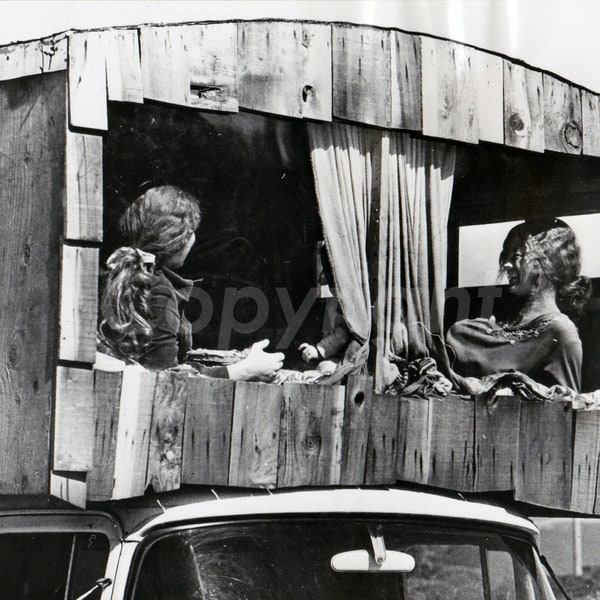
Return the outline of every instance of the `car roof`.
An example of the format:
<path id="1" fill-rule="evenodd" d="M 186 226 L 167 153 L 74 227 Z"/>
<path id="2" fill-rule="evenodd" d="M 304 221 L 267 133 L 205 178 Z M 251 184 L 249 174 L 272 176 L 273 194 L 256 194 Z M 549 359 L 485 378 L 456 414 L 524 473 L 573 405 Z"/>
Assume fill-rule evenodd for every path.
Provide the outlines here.
<path id="1" fill-rule="evenodd" d="M 442 518 L 516 529 L 537 541 L 538 531 L 534 524 L 526 518 L 501 507 L 477 501 L 469 500 L 461 496 L 451 497 L 435 493 L 394 488 L 337 488 L 269 490 L 250 490 L 211 487 L 172 495 L 159 495 L 125 503 L 115 503 L 109 511 L 118 517 L 129 541 L 138 541 L 155 529 L 203 520 L 217 520 L 253 517 L 351 514 L 367 516 L 407 516 L 427 518 Z"/>

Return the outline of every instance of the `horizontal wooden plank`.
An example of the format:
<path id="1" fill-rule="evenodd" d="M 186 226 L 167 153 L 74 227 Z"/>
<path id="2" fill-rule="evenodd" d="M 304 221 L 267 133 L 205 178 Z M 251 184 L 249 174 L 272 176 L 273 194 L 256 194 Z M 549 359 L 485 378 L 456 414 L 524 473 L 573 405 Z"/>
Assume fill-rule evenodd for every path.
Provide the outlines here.
<path id="1" fill-rule="evenodd" d="M 504 59 L 504 137 L 505 145 L 518 148 L 541 152 L 545 150 L 544 133 L 544 107 L 542 74 Z"/>
<path id="2" fill-rule="evenodd" d="M 69 126 L 91 129 L 108 130 L 105 52 L 104 44 L 101 32 L 69 33 L 68 51 L 69 111 Z"/>
<path id="3" fill-rule="evenodd" d="M 229 473 L 229 484 L 234 486 L 265 487 L 276 487 L 277 477 L 281 419 L 283 403 L 283 387 L 247 382 L 238 382 L 236 385 L 231 444 L 231 457 Z"/>
<path id="4" fill-rule="evenodd" d="M 59 35 L 41 40 L 42 64 L 42 71 L 45 73 L 63 71 L 67 69 L 68 57 L 68 39 L 66 34 L 57 34 Z"/>
<path id="5" fill-rule="evenodd" d="M 0 80 L 8 80 L 28 76 L 41 74 L 43 71 L 43 64 L 42 43 L 38 41 L 29 42 L 9 45 L 0 48 Z"/>
<path id="6" fill-rule="evenodd" d="M 580 154 L 582 150 L 582 123 L 580 90 L 545 73 L 543 77 L 544 99 L 544 126 L 545 146 L 546 150 L 574 154 Z"/>
<path id="7" fill-rule="evenodd" d="M 105 49 L 107 88 L 108 99 L 113 101 L 139 103 L 143 103 L 143 91 L 138 29 L 119 29 L 105 32 L 103 38 Z"/>
<path id="8" fill-rule="evenodd" d="M 344 404 L 344 388 L 340 386 L 332 386 L 286 383 L 284 387 L 284 407 L 280 435 L 278 487 L 290 487 L 308 485 L 338 485 L 340 481 L 341 467 L 342 432 Z"/>
<path id="9" fill-rule="evenodd" d="M 186 410 L 186 417 L 183 452 L 182 484 L 227 485 L 229 481 L 229 467 L 234 390 L 234 382 L 230 380 L 195 377 L 190 377 L 187 382 L 188 390 L 188 402 Z"/>
<path id="10" fill-rule="evenodd" d="M 63 367 L 58 366 L 56 370 L 56 393 L 54 417 L 54 455 L 53 468 L 57 471 L 70 471 L 87 472 L 93 467 L 94 435 L 94 413 L 93 372 L 89 370 Z"/>
<path id="11" fill-rule="evenodd" d="M 70 240 L 102 241 L 103 229 L 102 215 L 103 211 L 103 178 L 102 163 L 103 141 L 101 136 L 67 131 L 66 168 L 66 201 L 64 229 L 65 237 Z"/>
<path id="12" fill-rule="evenodd" d="M 60 302 L 60 326 L 59 357 L 64 360 L 92 363 L 95 362 L 97 317 L 99 260 L 99 252 L 97 248 L 86 248 L 63 245 Z"/>

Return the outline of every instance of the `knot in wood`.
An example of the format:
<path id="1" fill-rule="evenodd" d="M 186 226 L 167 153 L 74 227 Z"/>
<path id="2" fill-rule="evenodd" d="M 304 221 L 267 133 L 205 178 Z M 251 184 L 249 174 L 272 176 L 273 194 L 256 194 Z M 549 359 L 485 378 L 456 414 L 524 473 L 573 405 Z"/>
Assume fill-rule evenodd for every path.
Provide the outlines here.
<path id="1" fill-rule="evenodd" d="M 316 92 L 313 86 L 307 85 L 303 86 L 302 95 L 303 102 L 311 102 L 315 99 Z"/>
<path id="2" fill-rule="evenodd" d="M 303 445 L 306 450 L 311 451 L 317 449 L 321 444 L 321 436 L 314 434 L 309 434 L 304 438 Z"/>
<path id="3" fill-rule="evenodd" d="M 525 125 L 523 120 L 519 115 L 515 113 L 515 114 L 511 115 L 509 119 L 509 123 L 510 127 L 513 131 L 521 131 L 524 129 Z"/>
<path id="4" fill-rule="evenodd" d="M 581 147 L 582 141 L 582 135 L 579 127 L 577 123 L 572 120 L 565 125 L 563 133 L 566 143 L 572 147 L 577 149 Z"/>

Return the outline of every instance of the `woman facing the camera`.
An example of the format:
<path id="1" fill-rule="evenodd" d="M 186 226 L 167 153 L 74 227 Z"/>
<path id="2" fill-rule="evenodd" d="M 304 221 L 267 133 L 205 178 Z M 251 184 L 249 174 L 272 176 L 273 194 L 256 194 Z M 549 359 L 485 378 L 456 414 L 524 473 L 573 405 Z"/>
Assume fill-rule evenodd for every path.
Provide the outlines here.
<path id="1" fill-rule="evenodd" d="M 446 335 L 450 349 L 450 361 L 458 375 L 481 378 L 487 375 L 510 371 L 518 371 L 547 386 L 560 385 L 579 391 L 581 382 L 582 346 L 576 327 L 569 316 L 577 315 L 589 298 L 591 291 L 590 279 L 580 275 L 580 250 L 573 230 L 559 218 L 528 220 L 514 227 L 507 236 L 500 257 L 500 270 L 508 279 L 508 290 L 523 301 L 521 310 L 510 321 L 500 322 L 495 318 L 466 320 L 455 323 Z"/>

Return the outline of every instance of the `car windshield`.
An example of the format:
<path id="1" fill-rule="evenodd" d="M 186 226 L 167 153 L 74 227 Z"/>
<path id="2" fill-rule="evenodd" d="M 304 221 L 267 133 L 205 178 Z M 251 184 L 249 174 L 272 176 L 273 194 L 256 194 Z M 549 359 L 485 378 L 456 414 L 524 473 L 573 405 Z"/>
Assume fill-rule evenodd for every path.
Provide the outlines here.
<path id="1" fill-rule="evenodd" d="M 134 600 L 199 600 L 278 599 L 291 600 L 311 598 L 354 598 L 416 600 L 548 600 L 552 597 L 532 546 L 523 539 L 468 527 L 452 528 L 435 524 L 388 521 L 377 522 L 345 519 L 262 521 L 224 524 L 183 529 L 162 534 L 148 543 L 142 556 L 133 590 Z M 381 535 L 387 551 L 400 551 L 414 557 L 414 568 L 409 572 L 390 572 L 367 570 L 360 572 L 334 571 L 331 564 L 332 556 L 354 550 L 374 551 L 371 533 L 375 528 Z"/>

